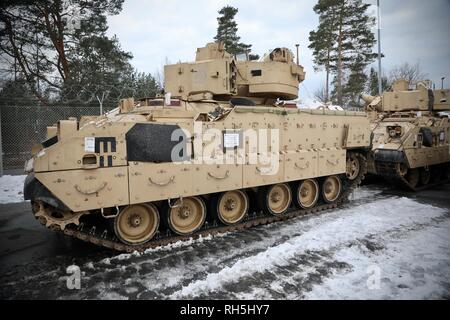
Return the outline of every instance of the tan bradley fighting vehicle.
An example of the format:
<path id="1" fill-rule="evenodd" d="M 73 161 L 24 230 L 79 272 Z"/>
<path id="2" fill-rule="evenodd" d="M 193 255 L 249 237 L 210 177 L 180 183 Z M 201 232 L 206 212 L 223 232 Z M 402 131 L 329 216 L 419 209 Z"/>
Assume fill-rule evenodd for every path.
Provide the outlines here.
<path id="1" fill-rule="evenodd" d="M 415 191 L 450 179 L 450 125 L 448 115 L 439 113 L 450 109 L 450 90 L 446 89 L 438 90 L 430 90 L 425 82 L 419 82 L 414 90 L 410 90 L 408 82 L 403 79 L 394 83 L 392 92 L 385 92 L 382 97 L 362 96 L 367 103 L 366 109 L 372 116 L 373 140 L 372 151 L 369 157 L 368 168 L 369 173 L 382 176 L 389 179 L 393 179 L 410 189 Z"/>
<path id="2" fill-rule="evenodd" d="M 239 61 L 225 51 L 223 45 L 215 43 L 197 50 L 196 62 L 165 66 L 165 97 L 135 101 L 123 100 L 118 108 L 101 117 L 59 121 L 57 127 L 49 128 L 48 138 L 28 163 L 29 175 L 25 184 L 25 198 L 31 200 L 34 215 L 46 226 L 86 241 L 120 250 L 140 250 L 190 237 L 240 229 L 290 218 L 306 213 L 335 207 L 344 201 L 366 172 L 365 154 L 370 144 L 370 126 L 366 113 L 319 110 L 299 110 L 295 104 L 283 101 L 297 98 L 299 84 L 306 76 L 302 67 L 293 61 L 293 54 L 286 48 L 275 49 L 260 61 Z"/>

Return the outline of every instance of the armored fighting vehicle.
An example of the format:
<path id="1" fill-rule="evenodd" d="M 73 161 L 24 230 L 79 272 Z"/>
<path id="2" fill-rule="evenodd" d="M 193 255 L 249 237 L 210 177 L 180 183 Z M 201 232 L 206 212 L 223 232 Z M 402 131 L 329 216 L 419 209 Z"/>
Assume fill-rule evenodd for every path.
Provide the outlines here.
<path id="1" fill-rule="evenodd" d="M 450 126 L 448 113 L 443 112 L 450 110 L 450 89 L 432 90 L 425 81 L 419 82 L 414 90 L 410 90 L 408 81 L 400 80 L 394 83 L 392 91 L 383 93 L 382 97 L 362 96 L 366 103 L 366 109 L 370 114 L 373 135 L 372 144 L 372 151 L 368 158 L 368 170 L 370 174 L 378 175 L 397 182 L 409 189 L 415 191 L 450 180 Z"/>
<path id="2" fill-rule="evenodd" d="M 334 208 L 344 202 L 354 187 L 358 185 L 366 172 L 366 154 L 369 150 L 371 133 L 367 114 L 362 112 L 297 109 L 296 103 L 289 102 L 298 97 L 299 84 L 305 77 L 304 68 L 294 61 L 294 54 L 286 48 L 277 48 L 258 61 L 238 59 L 227 52 L 221 43 L 211 43 L 197 51 L 195 62 L 165 66 L 165 93 L 162 97 L 121 100 L 118 108 L 101 116 L 59 121 L 56 127 L 48 127 L 48 138 L 42 143 L 26 166 L 29 173 L 24 190 L 25 198 L 30 199 L 34 215 L 46 226 L 85 241 L 122 251 L 141 250 L 189 238 L 236 230 L 287 219 L 307 213 Z"/>

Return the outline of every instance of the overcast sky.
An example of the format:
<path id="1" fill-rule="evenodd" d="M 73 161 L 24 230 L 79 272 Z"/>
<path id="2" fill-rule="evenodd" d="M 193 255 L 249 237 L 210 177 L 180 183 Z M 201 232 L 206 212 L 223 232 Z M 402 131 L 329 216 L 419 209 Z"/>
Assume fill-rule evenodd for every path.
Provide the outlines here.
<path id="1" fill-rule="evenodd" d="M 125 0 L 123 9 L 120 15 L 109 18 L 109 35 L 117 35 L 124 50 L 131 52 L 134 57 L 132 63 L 138 70 L 153 73 L 164 65 L 166 58 L 172 63 L 194 60 L 196 48 L 211 42 L 216 34 L 218 12 L 224 5 L 230 5 L 239 9 L 236 19 L 239 29 L 238 33 L 242 42 L 252 44 L 254 53 L 263 54 L 275 47 L 285 46 L 295 51 L 295 43 L 300 43 L 300 62 L 305 68 L 307 73 L 306 78 L 300 89 L 300 97 L 304 100 L 310 100 L 314 91 L 322 86 L 325 79 L 324 74 L 313 70 L 311 51 L 307 48 L 309 32 L 317 27 L 318 19 L 312 8 L 318 0 L 193 0 L 189 1 L 177 0 Z M 383 71 L 388 72 L 393 66 L 406 62 L 415 63 L 420 62 L 423 71 L 428 74 L 429 78 L 440 85 L 440 77 L 447 76 L 446 86 L 450 88 L 450 0 L 404 0 L 400 1 L 388 0 L 381 0 L 382 51 L 386 56 L 383 60 Z M 376 4 L 376 0 L 366 2 Z"/>

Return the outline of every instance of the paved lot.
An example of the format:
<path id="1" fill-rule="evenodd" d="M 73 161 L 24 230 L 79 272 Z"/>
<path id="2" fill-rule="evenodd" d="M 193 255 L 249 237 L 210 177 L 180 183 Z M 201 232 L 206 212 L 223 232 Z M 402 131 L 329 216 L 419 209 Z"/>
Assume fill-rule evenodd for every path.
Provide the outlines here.
<path id="1" fill-rule="evenodd" d="M 247 231 L 161 249 L 137 255 L 121 255 L 47 230 L 32 217 L 28 203 L 6 204 L 0 206 L 0 298 L 63 298 L 68 299 L 125 298 L 137 299 L 198 298 L 266 298 L 271 299 L 288 298 L 295 299 L 312 298 L 450 298 L 450 254 L 449 250 L 450 218 L 450 184 L 415 194 L 389 189 L 382 185 L 372 184 L 357 190 L 350 204 L 339 210 Z M 366 288 L 366 268 L 374 264 L 383 266 L 382 289 L 371 291 Z M 77 264 L 83 272 L 82 290 L 71 291 L 66 288 L 66 267 Z"/>

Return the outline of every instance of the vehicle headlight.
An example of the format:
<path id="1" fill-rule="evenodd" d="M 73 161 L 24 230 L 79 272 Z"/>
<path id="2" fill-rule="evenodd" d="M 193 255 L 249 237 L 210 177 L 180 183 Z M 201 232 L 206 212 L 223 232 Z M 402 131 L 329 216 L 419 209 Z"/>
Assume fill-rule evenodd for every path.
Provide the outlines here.
<path id="1" fill-rule="evenodd" d="M 388 132 L 390 137 L 393 138 L 401 137 L 402 133 L 402 127 L 400 126 L 391 126 L 387 127 L 387 129 Z"/>

